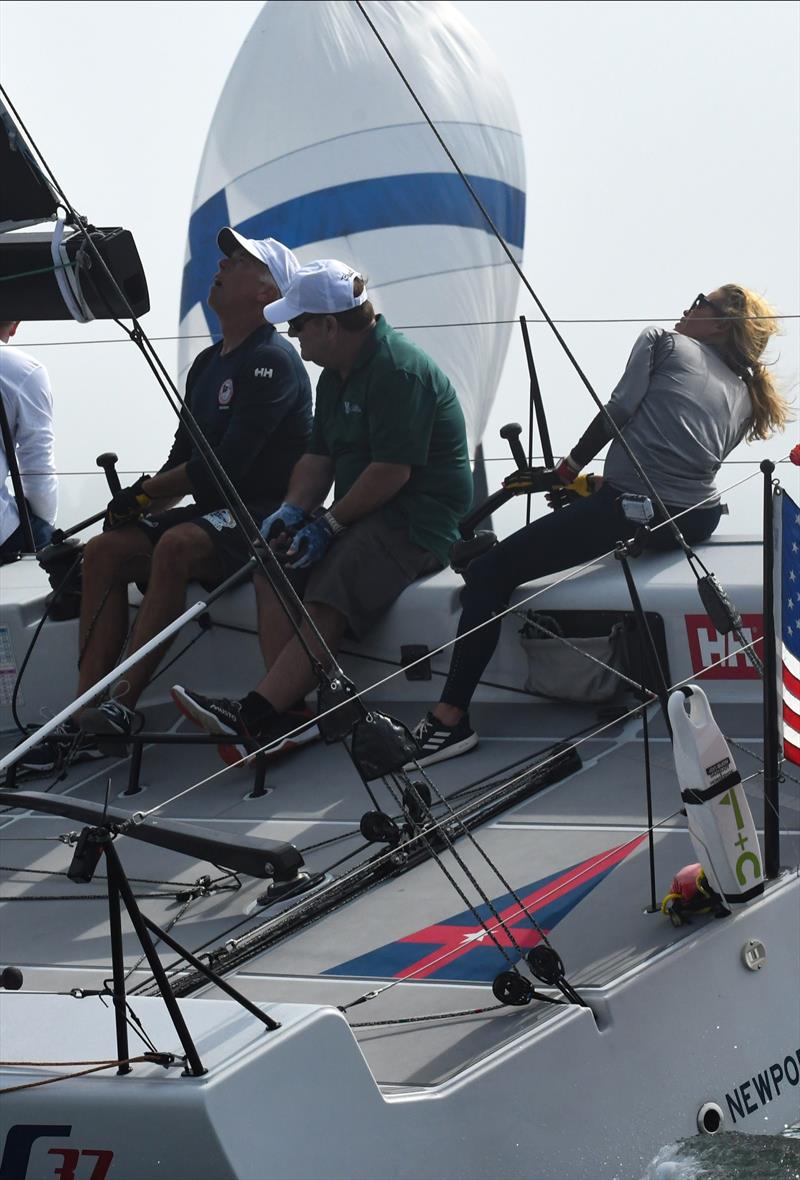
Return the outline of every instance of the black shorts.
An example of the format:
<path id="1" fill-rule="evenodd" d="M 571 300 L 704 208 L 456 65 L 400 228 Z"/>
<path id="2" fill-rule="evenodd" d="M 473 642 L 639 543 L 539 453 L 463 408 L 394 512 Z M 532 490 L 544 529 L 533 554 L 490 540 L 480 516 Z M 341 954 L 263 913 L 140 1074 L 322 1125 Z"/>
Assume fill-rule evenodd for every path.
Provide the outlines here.
<path id="1" fill-rule="evenodd" d="M 204 583 L 205 589 L 211 589 L 237 571 L 248 561 L 252 551 L 242 531 L 238 528 L 229 509 L 218 509 L 203 513 L 195 504 L 170 509 L 150 516 L 142 517 L 134 522 L 155 547 L 165 532 L 179 524 L 188 523 L 195 524 L 205 532 L 211 540 L 220 570 L 218 579 L 213 585 Z M 276 505 L 248 506 L 249 511 L 257 525 L 278 506 Z"/>

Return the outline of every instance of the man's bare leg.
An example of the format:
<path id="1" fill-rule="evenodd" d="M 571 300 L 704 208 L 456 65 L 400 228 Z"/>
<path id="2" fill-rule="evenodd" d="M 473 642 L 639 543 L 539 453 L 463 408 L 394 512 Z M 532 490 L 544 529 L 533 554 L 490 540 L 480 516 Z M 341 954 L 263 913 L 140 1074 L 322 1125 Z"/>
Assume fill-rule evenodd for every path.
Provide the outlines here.
<path id="1" fill-rule="evenodd" d="M 295 636 L 295 631 L 268 580 L 263 574 L 256 574 L 254 580 L 257 608 L 259 642 L 264 660 L 265 667 L 268 671 L 274 664 L 285 646 Z"/>
<path id="2" fill-rule="evenodd" d="M 91 539 L 85 548 L 83 563 L 83 584 L 79 630 L 80 644 L 78 695 L 82 694 L 112 669 L 118 660 L 128 631 L 128 584 L 134 581 L 146 580 L 149 573 L 153 547 L 144 534 L 137 528 L 125 528 L 101 534 Z"/>
<path id="3" fill-rule="evenodd" d="M 255 690 L 269 702 L 278 713 L 284 712 L 317 685 L 317 679 L 311 667 L 309 659 L 299 639 L 294 635 L 283 646 L 270 666 L 266 676 Z M 337 651 L 347 624 L 346 618 L 334 608 L 322 603 L 308 603 L 307 610 L 332 653 Z M 306 622 L 302 626 L 302 633 L 310 649 L 325 668 L 328 661 L 315 636 Z"/>
<path id="4" fill-rule="evenodd" d="M 147 591 L 138 612 L 129 647 L 131 654 L 140 648 L 183 612 L 185 605 L 187 583 L 194 578 L 211 583 L 221 576 L 219 561 L 209 534 L 194 523 L 183 523 L 175 526 L 163 534 L 153 550 Z M 171 643 L 170 639 L 136 663 L 112 690 L 113 698 L 130 708 L 134 707 Z"/>

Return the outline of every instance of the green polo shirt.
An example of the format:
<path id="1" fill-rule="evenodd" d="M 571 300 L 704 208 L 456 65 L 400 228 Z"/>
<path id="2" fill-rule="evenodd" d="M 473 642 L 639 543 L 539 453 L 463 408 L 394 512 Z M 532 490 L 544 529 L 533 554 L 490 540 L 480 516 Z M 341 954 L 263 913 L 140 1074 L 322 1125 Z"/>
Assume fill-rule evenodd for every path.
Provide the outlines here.
<path id="1" fill-rule="evenodd" d="M 389 524 L 406 527 L 411 540 L 447 563 L 450 544 L 457 538 L 457 522 L 470 508 L 473 490 L 463 414 L 453 386 L 429 356 L 378 316 L 375 328 L 366 341 L 346 381 L 335 370 L 324 368 L 317 385 L 313 431 L 308 451 L 332 458 L 335 472 L 334 499 L 341 499 L 372 461 L 410 465 L 410 480 L 384 508 Z"/>

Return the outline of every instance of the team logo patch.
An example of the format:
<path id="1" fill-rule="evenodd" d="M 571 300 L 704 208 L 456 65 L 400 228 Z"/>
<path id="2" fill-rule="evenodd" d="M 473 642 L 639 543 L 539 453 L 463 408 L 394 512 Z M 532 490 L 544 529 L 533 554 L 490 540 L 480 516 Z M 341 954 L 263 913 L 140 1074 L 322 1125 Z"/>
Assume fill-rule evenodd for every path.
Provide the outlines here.
<path id="1" fill-rule="evenodd" d="M 233 396 L 233 381 L 229 378 L 224 381 L 219 390 L 218 397 L 218 406 L 225 407 L 229 405 Z"/>
<path id="2" fill-rule="evenodd" d="M 229 510 L 218 510 L 207 514 L 202 518 L 213 526 L 218 531 L 227 528 L 235 528 L 235 522 Z"/>

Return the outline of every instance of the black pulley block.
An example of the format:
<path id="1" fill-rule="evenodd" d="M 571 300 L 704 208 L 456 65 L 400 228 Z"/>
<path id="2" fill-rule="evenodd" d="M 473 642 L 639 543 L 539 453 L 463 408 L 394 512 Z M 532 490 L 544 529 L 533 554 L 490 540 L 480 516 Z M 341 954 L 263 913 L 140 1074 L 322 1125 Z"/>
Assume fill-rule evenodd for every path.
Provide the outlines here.
<path id="1" fill-rule="evenodd" d="M 536 979 L 543 983 L 550 985 L 555 985 L 565 977 L 565 971 L 563 963 L 557 952 L 551 947 L 545 944 L 539 944 L 531 949 L 525 957 L 531 972 Z"/>
<path id="2" fill-rule="evenodd" d="M 351 681 L 344 677 L 339 677 L 321 685 L 318 691 L 318 728 L 326 744 L 331 744 L 339 741 L 351 734 L 355 726 L 365 715 L 365 710 Z"/>
<path id="3" fill-rule="evenodd" d="M 419 755 L 418 747 L 412 735 L 405 725 L 383 713 L 371 711 L 364 719 L 358 722 L 353 731 L 351 754 L 354 763 L 365 783 L 400 770 Z"/>
<path id="4" fill-rule="evenodd" d="M 431 796 L 430 791 L 426 783 L 419 781 L 414 781 L 403 791 L 403 802 L 404 808 L 410 819 L 417 824 L 422 824 L 428 817 L 431 804 Z"/>
<path id="5" fill-rule="evenodd" d="M 370 843 L 384 843 L 394 847 L 402 840 L 402 834 L 398 826 L 392 818 L 383 812 L 373 810 L 365 813 L 360 820 L 360 830 L 363 837 Z"/>
<path id="6" fill-rule="evenodd" d="M 502 972 L 495 977 L 492 986 L 493 994 L 498 1001 L 509 1006 L 525 1006 L 531 1002 L 533 989 L 529 981 L 517 972 L 509 970 Z"/>

